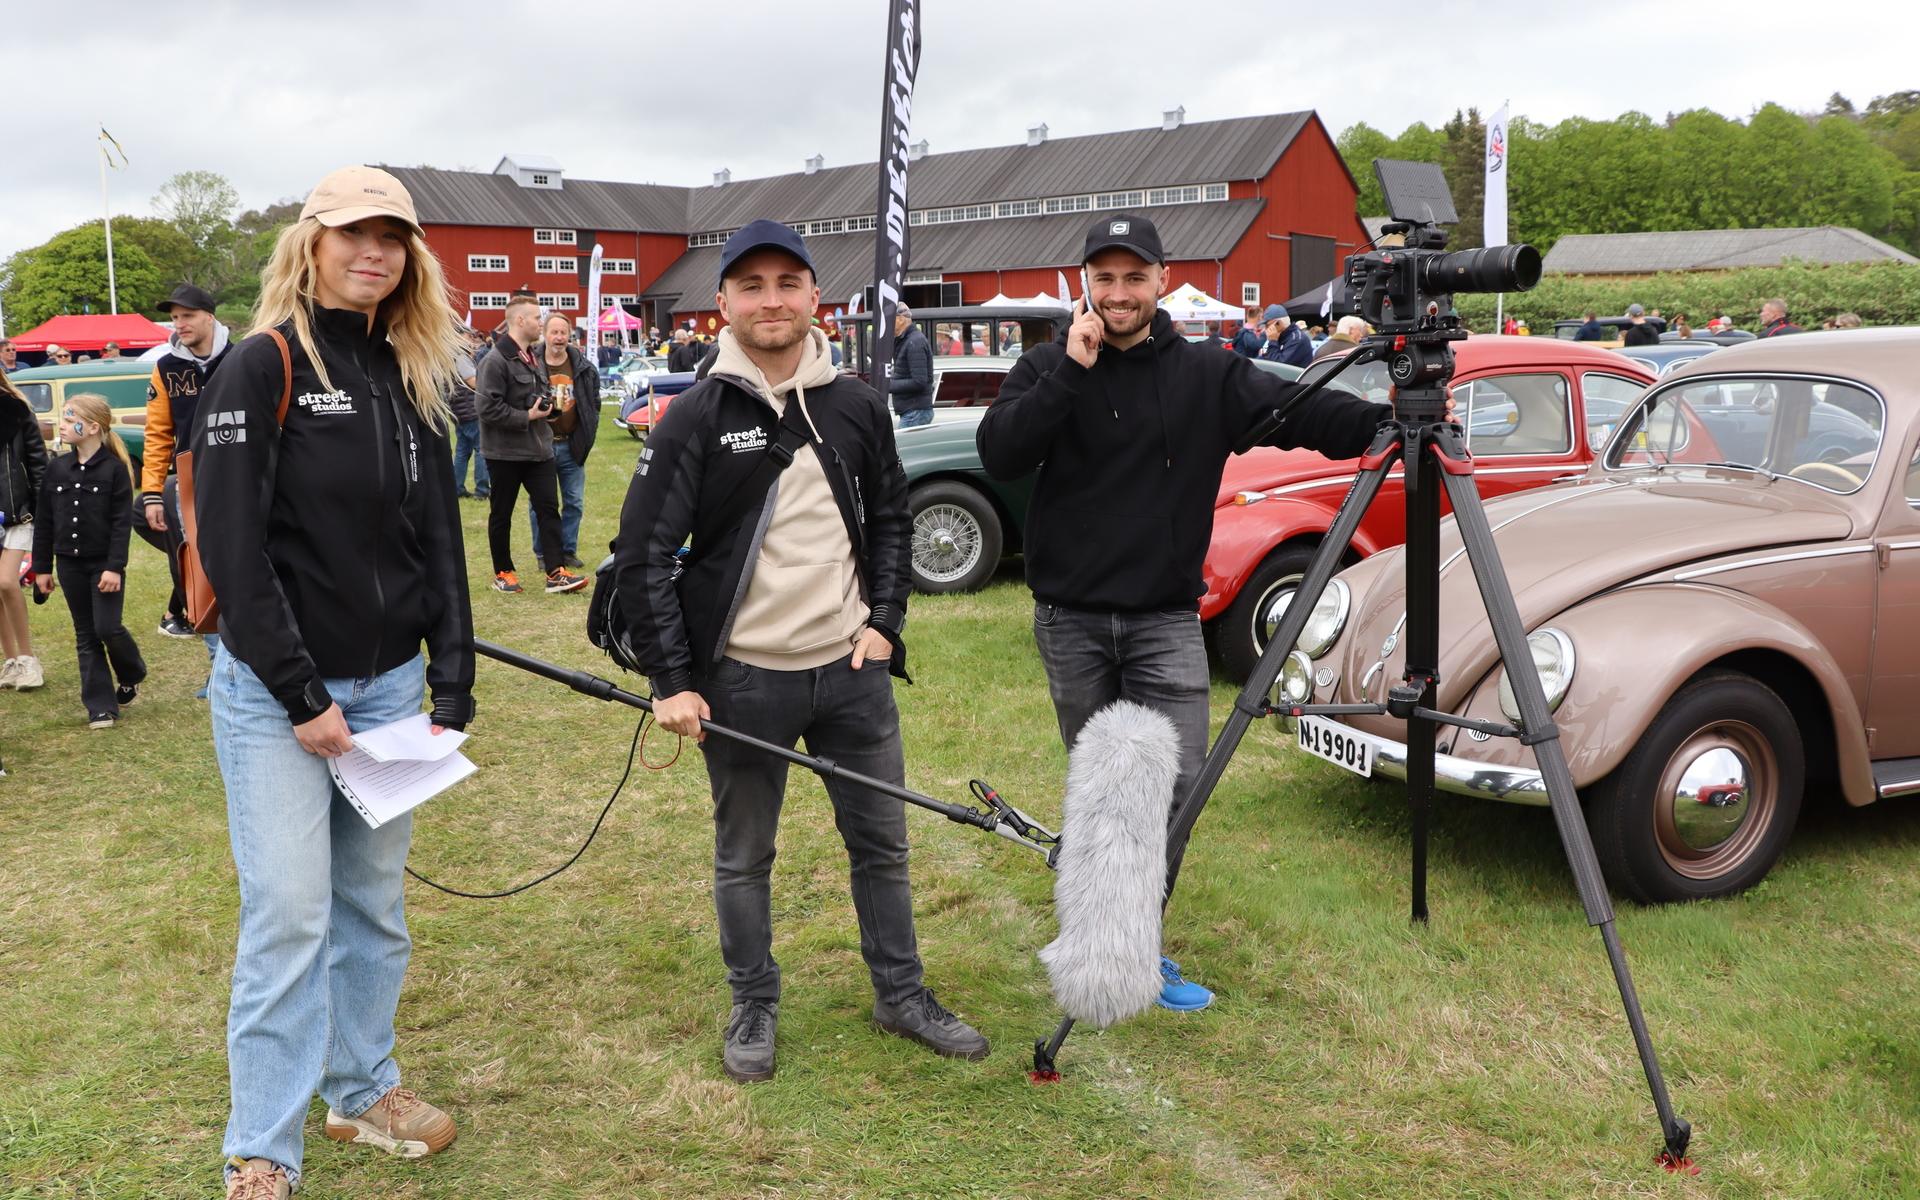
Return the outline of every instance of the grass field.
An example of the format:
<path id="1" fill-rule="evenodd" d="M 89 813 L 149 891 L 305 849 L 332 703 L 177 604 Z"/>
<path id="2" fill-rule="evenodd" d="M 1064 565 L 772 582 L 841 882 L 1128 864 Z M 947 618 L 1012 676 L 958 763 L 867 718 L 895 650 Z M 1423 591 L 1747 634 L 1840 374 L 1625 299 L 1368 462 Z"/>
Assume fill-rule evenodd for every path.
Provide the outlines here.
<path id="1" fill-rule="evenodd" d="M 1147 1016 L 1067 1043 L 1060 1086 L 1028 1084 L 1029 1046 L 1057 1020 L 1035 951 L 1053 937 L 1049 875 L 1032 854 L 917 810 L 911 817 L 918 929 L 931 985 L 996 1043 L 986 1062 L 954 1063 L 874 1031 L 838 839 L 817 779 L 793 778 L 775 881 L 776 949 L 786 973 L 777 1080 L 742 1090 L 717 1065 L 727 995 L 713 927 L 705 773 L 691 745 L 664 771 L 637 770 L 596 844 L 571 872 L 508 901 L 472 902 L 408 884 L 414 955 L 401 1006 L 398 1056 L 409 1083 L 457 1116 L 461 1138 L 446 1155 L 412 1164 L 321 1139 L 317 1103 L 308 1126 L 305 1197 L 487 1198 L 580 1196 L 925 1197 L 1884 1197 L 1920 1195 L 1920 808 L 1815 806 L 1773 877 L 1738 900 L 1666 909 L 1622 908 L 1620 925 L 1678 1109 L 1695 1123 L 1696 1179 L 1657 1171 L 1658 1129 L 1597 936 L 1584 924 L 1546 812 L 1447 800 L 1435 820 L 1431 927 L 1411 928 L 1405 914 L 1406 834 L 1401 796 L 1285 751 L 1265 729 L 1248 740 L 1198 828 L 1165 930 L 1170 953 L 1220 994 L 1209 1012 Z M 127 610 L 153 668 L 151 685 L 115 731 L 86 731 L 63 603 L 32 610 L 47 689 L 0 700 L 0 1197 L 198 1197 L 215 1195 L 227 1090 L 223 1038 L 237 899 L 200 683 L 204 649 L 153 633 L 165 594 L 164 562 L 136 546 Z M 483 891 L 533 877 L 573 853 L 619 776 L 636 716 L 483 660 L 470 751 L 481 772 L 419 812 L 412 865 L 447 884 Z M 1017 575 L 1007 572 L 982 594 L 914 600 L 909 640 L 915 686 L 899 688 L 911 786 L 956 801 L 977 775 L 1044 820 L 1057 817 L 1064 769 Z M 596 672 L 611 670 L 581 636 L 585 598 L 487 592 L 483 508 L 463 506 L 477 627 L 482 636 Z M 583 555 L 591 563 L 612 533 L 635 445 L 609 427 L 592 459 Z M 663 762 L 674 743 L 654 733 L 645 753 Z M 1216 727 L 1232 696 L 1215 688 Z"/>

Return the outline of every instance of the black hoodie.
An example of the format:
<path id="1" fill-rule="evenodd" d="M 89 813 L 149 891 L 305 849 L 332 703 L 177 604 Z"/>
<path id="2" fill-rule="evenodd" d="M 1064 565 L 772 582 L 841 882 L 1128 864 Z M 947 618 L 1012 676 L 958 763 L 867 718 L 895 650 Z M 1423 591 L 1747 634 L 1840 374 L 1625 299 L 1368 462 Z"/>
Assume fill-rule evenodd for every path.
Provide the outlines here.
<path id="1" fill-rule="evenodd" d="M 1027 517 L 1024 555 L 1028 584 L 1040 602 L 1096 611 L 1195 611 L 1205 586 L 1201 570 L 1211 535 L 1214 506 L 1225 462 L 1236 442 L 1294 394 L 1296 387 L 1242 357 L 1185 341 L 1164 311 L 1157 311 L 1148 337 L 1123 351 L 1103 345 L 1093 369 L 1085 368 L 1066 355 L 1067 335 L 1027 352 L 1015 366 L 978 427 L 977 446 L 988 474 L 1007 481 L 1040 470 Z M 1294 410 L 1268 444 L 1317 450 L 1335 459 L 1361 455 L 1391 406 L 1359 401 L 1346 392 L 1324 391 Z"/>
<path id="2" fill-rule="evenodd" d="M 408 398 L 383 326 L 356 312 L 313 308 L 313 336 L 333 387 L 324 386 L 289 325 L 281 327 L 292 353 L 292 399 L 282 428 L 274 423 L 284 381 L 278 349 L 264 332 L 247 338 L 230 353 L 202 395 L 192 439 L 200 558 L 221 606 L 220 636 L 231 653 L 255 672 L 298 725 L 322 714 L 330 702 L 321 679 L 369 677 L 395 669 L 428 648 L 427 680 L 436 724 L 458 727 L 471 719 L 474 664 L 467 576 L 446 431 L 427 428 Z"/>

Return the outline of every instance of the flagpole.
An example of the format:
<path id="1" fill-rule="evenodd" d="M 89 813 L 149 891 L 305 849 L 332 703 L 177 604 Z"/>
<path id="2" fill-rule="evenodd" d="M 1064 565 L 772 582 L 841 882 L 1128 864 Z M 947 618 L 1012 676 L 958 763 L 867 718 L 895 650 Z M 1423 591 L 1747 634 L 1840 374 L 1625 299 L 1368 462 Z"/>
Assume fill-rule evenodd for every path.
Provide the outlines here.
<path id="1" fill-rule="evenodd" d="M 102 145 L 99 149 L 100 157 L 100 173 L 102 194 L 106 257 L 109 280 L 110 306 L 112 314 L 117 315 L 117 294 L 107 181 L 107 153 Z"/>

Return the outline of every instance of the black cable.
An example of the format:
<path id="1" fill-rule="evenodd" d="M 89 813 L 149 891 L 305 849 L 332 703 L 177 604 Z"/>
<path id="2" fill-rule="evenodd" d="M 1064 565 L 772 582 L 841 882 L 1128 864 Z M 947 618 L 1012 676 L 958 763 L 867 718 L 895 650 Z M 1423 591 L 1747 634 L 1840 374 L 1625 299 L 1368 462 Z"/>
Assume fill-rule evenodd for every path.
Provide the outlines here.
<path id="1" fill-rule="evenodd" d="M 581 858 L 592 843 L 630 775 L 649 717 L 644 714 L 635 731 L 624 771 L 582 846 L 562 865 L 537 878 L 507 890 L 487 893 L 475 893 L 463 891 L 440 884 L 415 871 L 409 866 L 405 868 L 407 874 L 430 887 L 453 896 L 472 899 L 495 899 L 508 897 L 529 889 L 554 877 L 568 869 Z"/>

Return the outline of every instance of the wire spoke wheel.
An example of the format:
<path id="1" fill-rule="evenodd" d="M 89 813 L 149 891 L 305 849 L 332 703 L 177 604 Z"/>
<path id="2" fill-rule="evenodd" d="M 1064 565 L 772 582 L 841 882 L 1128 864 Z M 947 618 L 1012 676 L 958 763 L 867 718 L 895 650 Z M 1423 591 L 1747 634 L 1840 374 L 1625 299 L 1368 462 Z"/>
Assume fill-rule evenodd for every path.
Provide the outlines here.
<path id="1" fill-rule="evenodd" d="M 942 503 L 929 506 L 915 516 L 912 531 L 912 557 L 914 568 L 928 579 L 937 583 L 950 583 L 963 577 L 980 562 L 983 543 L 982 528 L 973 515 L 956 504 Z"/>

